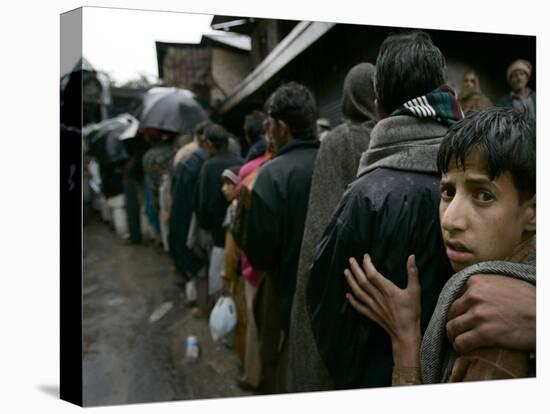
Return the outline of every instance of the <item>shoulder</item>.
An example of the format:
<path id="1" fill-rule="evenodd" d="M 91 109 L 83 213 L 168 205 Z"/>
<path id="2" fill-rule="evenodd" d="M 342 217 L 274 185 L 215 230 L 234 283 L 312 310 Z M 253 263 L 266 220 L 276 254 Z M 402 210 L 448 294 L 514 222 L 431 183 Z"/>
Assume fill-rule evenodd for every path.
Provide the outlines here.
<path id="1" fill-rule="evenodd" d="M 422 199 L 435 200 L 439 200 L 439 177 L 436 175 L 406 171 L 397 170 L 388 168 L 377 168 L 358 178 L 351 183 L 346 193 L 349 198 L 354 200 L 358 203 L 364 204 L 366 203 L 376 210 L 393 205 L 400 205 L 405 202 L 409 203 L 422 200 Z"/>
<path id="2" fill-rule="evenodd" d="M 349 132 L 349 128 L 348 123 L 344 122 L 333 129 L 326 135 L 321 143 L 321 148 L 332 145 L 341 141 Z"/>
<path id="3" fill-rule="evenodd" d="M 395 241 L 395 234 L 405 235 L 413 227 L 417 229 L 432 223 L 438 216 L 439 196 L 439 178 L 433 175 L 407 172 L 385 168 L 378 168 L 354 180 L 347 189 L 338 206 L 335 215 L 337 227 L 344 227 L 351 231 L 355 240 L 366 240 L 377 239 L 385 242 Z"/>

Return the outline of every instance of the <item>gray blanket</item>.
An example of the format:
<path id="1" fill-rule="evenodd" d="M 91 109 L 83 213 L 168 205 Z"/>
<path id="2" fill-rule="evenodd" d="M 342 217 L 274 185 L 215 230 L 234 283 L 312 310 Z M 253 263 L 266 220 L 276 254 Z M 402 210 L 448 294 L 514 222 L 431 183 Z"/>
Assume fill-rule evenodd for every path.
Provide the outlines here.
<path id="1" fill-rule="evenodd" d="M 435 310 L 423 338 L 421 346 L 421 364 L 422 380 L 424 384 L 448 382 L 455 361 L 457 356 L 451 344 L 447 338 L 446 325 L 450 306 L 460 295 L 469 277 L 478 274 L 498 274 L 504 277 L 510 277 L 526 281 L 534 285 L 536 284 L 536 254 L 532 253 L 522 264 L 499 261 L 482 262 L 471 266 L 452 276 L 445 285 L 441 293 Z"/>

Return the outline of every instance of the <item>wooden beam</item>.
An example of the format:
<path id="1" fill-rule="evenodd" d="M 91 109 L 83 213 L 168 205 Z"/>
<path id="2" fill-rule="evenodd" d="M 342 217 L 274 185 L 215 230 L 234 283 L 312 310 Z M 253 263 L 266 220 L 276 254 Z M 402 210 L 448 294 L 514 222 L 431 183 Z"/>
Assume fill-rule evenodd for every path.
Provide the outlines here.
<path id="1" fill-rule="evenodd" d="M 221 112 L 225 113 L 234 107 L 244 99 L 256 91 L 297 56 L 310 46 L 333 27 L 336 23 L 318 22 L 300 22 L 271 52 L 260 64 L 256 69 L 252 72 L 238 85 L 234 89 L 223 103 L 221 107 Z"/>

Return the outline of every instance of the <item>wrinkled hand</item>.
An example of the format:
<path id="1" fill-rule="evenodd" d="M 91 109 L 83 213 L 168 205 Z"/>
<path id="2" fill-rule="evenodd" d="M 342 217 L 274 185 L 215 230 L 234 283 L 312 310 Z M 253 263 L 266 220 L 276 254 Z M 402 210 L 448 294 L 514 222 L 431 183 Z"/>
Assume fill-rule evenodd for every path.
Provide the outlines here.
<path id="1" fill-rule="evenodd" d="M 464 293 L 454 302 L 449 311 L 447 327 L 447 334 L 455 350 L 460 354 L 482 347 L 499 347 L 518 350 L 533 351 L 536 346 L 536 287 L 526 282 L 512 278 L 495 275 L 477 275 L 471 277 L 467 282 Z"/>
<path id="2" fill-rule="evenodd" d="M 344 272 L 348 283 L 353 293 L 345 295 L 352 306 L 360 313 L 366 316 L 381 326 L 391 336 L 394 355 L 394 363 L 399 366 L 417 366 L 421 335 L 420 330 L 420 320 L 421 306 L 420 295 L 421 291 L 418 276 L 418 272 L 413 255 L 409 256 L 407 263 L 408 284 L 406 289 L 401 289 L 376 270 L 369 256 L 365 255 L 362 269 L 352 257 L 350 261 L 351 272 L 347 268 Z"/>

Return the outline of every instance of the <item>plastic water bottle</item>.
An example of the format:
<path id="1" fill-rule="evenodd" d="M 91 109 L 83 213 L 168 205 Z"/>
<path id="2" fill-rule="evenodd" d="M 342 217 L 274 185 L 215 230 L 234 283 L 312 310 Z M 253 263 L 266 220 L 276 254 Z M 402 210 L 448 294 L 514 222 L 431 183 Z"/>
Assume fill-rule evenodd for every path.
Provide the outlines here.
<path id="1" fill-rule="evenodd" d="M 188 336 L 186 340 L 186 358 L 191 359 L 197 359 L 199 356 L 199 344 L 198 339 L 196 336 L 192 335 L 193 336 Z"/>

